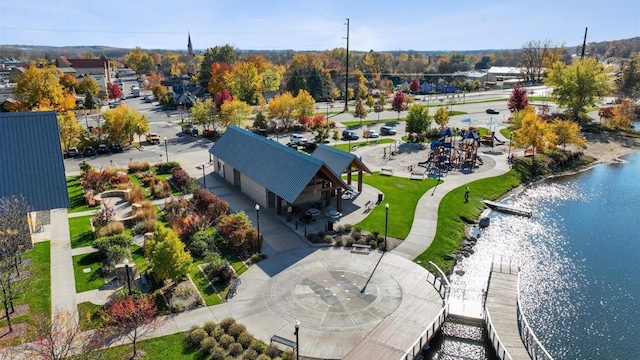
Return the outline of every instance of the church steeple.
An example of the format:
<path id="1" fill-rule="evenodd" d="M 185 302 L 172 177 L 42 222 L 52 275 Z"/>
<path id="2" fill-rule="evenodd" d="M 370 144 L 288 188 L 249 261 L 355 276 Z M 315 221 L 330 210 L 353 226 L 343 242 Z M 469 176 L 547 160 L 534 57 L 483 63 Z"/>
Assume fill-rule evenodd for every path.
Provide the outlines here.
<path id="1" fill-rule="evenodd" d="M 188 54 L 192 56 L 194 56 L 194 54 L 191 40 L 190 35 L 190 31 L 188 34 Z"/>

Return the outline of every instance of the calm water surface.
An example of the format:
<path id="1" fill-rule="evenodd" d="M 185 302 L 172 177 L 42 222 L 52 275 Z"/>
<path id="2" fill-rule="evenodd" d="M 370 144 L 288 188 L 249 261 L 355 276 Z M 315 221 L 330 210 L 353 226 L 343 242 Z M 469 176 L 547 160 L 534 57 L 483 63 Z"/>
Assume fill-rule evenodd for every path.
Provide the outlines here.
<path id="1" fill-rule="evenodd" d="M 640 359 L 640 242 L 640 152 L 625 158 L 625 164 L 601 165 L 581 174 L 547 181 L 529 188 L 507 201 L 519 206 L 535 210 L 531 219 L 493 213 L 490 227 L 482 231 L 473 255 L 458 262 L 457 269 L 466 271 L 463 276 L 453 276 L 452 283 L 470 288 L 482 288 L 486 283 L 492 258 L 502 256 L 521 262 L 522 295 L 525 312 L 538 337 L 555 359 Z"/>

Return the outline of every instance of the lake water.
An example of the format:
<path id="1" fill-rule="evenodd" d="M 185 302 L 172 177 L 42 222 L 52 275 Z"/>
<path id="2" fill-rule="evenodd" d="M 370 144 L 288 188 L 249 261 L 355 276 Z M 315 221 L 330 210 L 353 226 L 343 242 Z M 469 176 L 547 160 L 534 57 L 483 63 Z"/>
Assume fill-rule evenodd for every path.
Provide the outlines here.
<path id="1" fill-rule="evenodd" d="M 465 271 L 463 276 L 452 275 L 452 284 L 480 290 L 486 283 L 492 259 L 500 255 L 519 262 L 521 267 L 521 289 L 525 314 L 543 344 L 555 359 L 640 359 L 640 250 L 640 152 L 625 157 L 625 164 L 600 165 L 591 170 L 575 175 L 546 181 L 531 187 L 505 201 L 524 208 L 534 209 L 534 216 L 528 218 L 492 213 L 490 226 L 481 232 L 473 255 L 458 262 L 456 269 Z"/>

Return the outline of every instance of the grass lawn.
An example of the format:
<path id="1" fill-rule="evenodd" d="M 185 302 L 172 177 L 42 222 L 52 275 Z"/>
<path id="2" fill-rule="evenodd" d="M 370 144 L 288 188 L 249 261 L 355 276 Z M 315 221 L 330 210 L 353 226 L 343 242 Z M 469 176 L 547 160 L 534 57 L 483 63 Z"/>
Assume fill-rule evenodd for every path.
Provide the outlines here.
<path id="1" fill-rule="evenodd" d="M 450 111 L 448 111 L 449 116 L 460 115 L 464 115 L 468 113 L 464 111 L 452 110 Z"/>
<path id="2" fill-rule="evenodd" d="M 364 146 L 375 145 L 368 141 L 352 141 L 350 145 L 352 150 L 355 146 L 361 147 Z M 335 148 L 342 150 L 346 152 L 349 152 L 349 143 L 344 143 L 346 144 L 331 145 Z M 380 139 L 376 141 L 376 144 L 381 144 L 392 143 L 395 141 L 392 139 L 387 138 L 385 139 Z"/>
<path id="3" fill-rule="evenodd" d="M 355 225 L 361 227 L 365 230 L 370 231 L 378 230 L 382 234 L 384 233 L 385 219 L 385 204 L 389 203 L 388 235 L 395 238 L 401 239 L 405 239 L 409 233 L 414 219 L 415 209 L 419 200 L 423 194 L 436 185 L 437 179 L 411 180 L 406 178 L 383 176 L 377 172 L 372 175 L 364 177 L 365 183 L 374 187 L 384 193 L 385 197 L 383 203 L 376 205 L 366 219 Z"/>
<path id="4" fill-rule="evenodd" d="M 186 347 L 185 342 L 186 333 L 179 333 L 142 341 L 138 342 L 138 350 L 145 353 L 145 357 L 140 358 L 146 360 L 158 359 L 169 360 L 199 360 L 204 358 L 197 349 L 190 349 Z M 103 358 L 110 359 L 128 359 L 132 353 L 132 349 L 129 342 L 128 345 L 113 347 L 106 350 Z"/>
<path id="5" fill-rule="evenodd" d="M 131 246 L 131 252 L 133 260 L 135 263 L 137 268 L 137 272 L 140 274 L 145 273 L 147 270 L 149 265 L 145 256 L 143 248 L 135 244 Z"/>
<path id="6" fill-rule="evenodd" d="M 504 129 L 500 129 L 500 133 L 507 139 L 510 139 L 511 137 L 511 130 L 507 128 L 502 128 Z"/>
<path id="7" fill-rule="evenodd" d="M 451 272 L 456 260 L 446 260 L 445 257 L 457 250 L 459 244 L 465 236 L 465 224 L 477 219 L 485 207 L 482 203 L 482 199 L 494 200 L 520 184 L 519 175 L 514 169 L 505 174 L 497 177 L 478 180 L 468 184 L 470 191 L 469 203 L 464 202 L 465 185 L 453 190 L 444 196 L 438 210 L 438 220 L 436 234 L 432 243 L 428 249 L 413 261 L 420 261 L 421 265 L 427 267 L 429 261 L 433 261 L 446 273 Z"/>
<path id="8" fill-rule="evenodd" d="M 215 291 L 208 280 L 200 270 L 197 266 L 204 263 L 203 259 L 193 262 L 189 271 L 189 275 L 201 294 L 205 302 L 206 306 L 210 306 L 222 303 L 222 299 L 220 295 Z"/>
<path id="9" fill-rule="evenodd" d="M 528 98 L 529 101 L 546 102 L 550 102 L 555 103 L 555 100 L 557 100 L 553 97 L 533 96 L 529 97 Z"/>
<path id="10" fill-rule="evenodd" d="M 105 280 L 102 272 L 100 260 L 97 253 L 88 254 L 73 256 L 72 260 L 73 262 L 76 290 L 78 293 L 86 291 L 99 289 L 101 286 L 105 285 Z M 84 273 L 83 268 L 89 268 L 92 270 L 88 273 Z"/>
<path id="11" fill-rule="evenodd" d="M 70 204 L 68 210 L 69 213 L 79 212 L 88 210 L 97 209 L 100 207 L 96 206 L 91 208 L 87 207 L 85 201 L 80 179 L 80 176 L 71 176 L 66 179 L 68 193 Z"/>
<path id="12" fill-rule="evenodd" d="M 94 239 L 93 234 L 91 230 L 91 225 L 90 220 L 94 215 L 88 215 L 81 217 L 69 218 L 70 235 L 71 241 L 71 245 L 72 249 L 82 247 L 91 246 Z"/>
<path id="13" fill-rule="evenodd" d="M 171 181 L 169 181 L 169 182 L 171 189 L 171 194 L 176 197 L 182 195 L 182 193 L 175 187 Z M 167 179 L 167 180 L 173 175 L 169 174 L 157 174 L 156 176 L 157 178 L 162 180 Z"/>
<path id="14" fill-rule="evenodd" d="M 18 316 L 10 317 L 13 324 L 28 322 L 29 323 L 34 320 L 34 314 L 40 313 L 46 316 L 51 316 L 51 291 L 50 262 L 50 242 L 40 242 L 35 244 L 33 249 L 24 254 L 23 259 L 32 259 L 32 263 L 30 266 L 31 276 L 26 284 L 26 289 L 21 296 L 17 296 L 14 302 L 14 305 L 28 304 L 29 308 L 28 313 Z M 6 326 L 7 322 L 4 319 L 0 321 L 0 327 Z"/>
<path id="15" fill-rule="evenodd" d="M 78 303 L 78 311 L 80 324 L 83 331 L 89 330 L 96 329 L 103 326 L 104 322 L 100 316 L 99 312 L 102 307 L 101 305 L 96 305 L 92 303 L 88 302 Z"/>

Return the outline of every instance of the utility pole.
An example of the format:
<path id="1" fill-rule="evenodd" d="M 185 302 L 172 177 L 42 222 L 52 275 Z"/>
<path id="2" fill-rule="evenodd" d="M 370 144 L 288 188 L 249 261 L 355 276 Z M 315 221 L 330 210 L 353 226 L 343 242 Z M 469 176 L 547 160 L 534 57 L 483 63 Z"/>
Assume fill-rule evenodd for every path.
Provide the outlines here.
<path id="1" fill-rule="evenodd" d="M 345 87 L 344 96 L 345 98 L 345 112 L 348 111 L 348 90 L 349 68 L 349 18 L 347 18 L 346 21 L 347 30 L 346 43 L 346 66 Z"/>
<path id="2" fill-rule="evenodd" d="M 581 60 L 585 59 L 584 58 L 586 45 L 587 34 L 588 28 L 589 27 L 585 28 L 585 32 L 584 37 L 582 48 L 581 55 Z"/>

